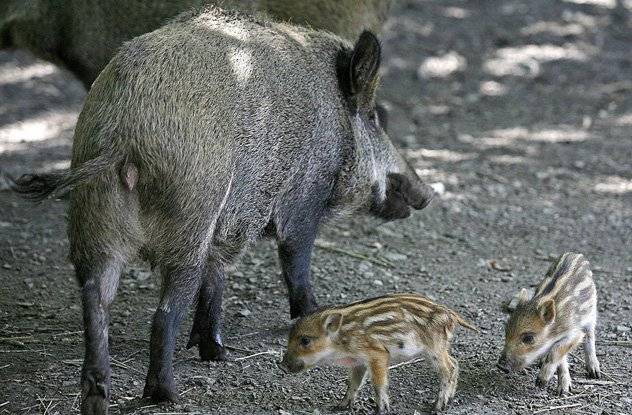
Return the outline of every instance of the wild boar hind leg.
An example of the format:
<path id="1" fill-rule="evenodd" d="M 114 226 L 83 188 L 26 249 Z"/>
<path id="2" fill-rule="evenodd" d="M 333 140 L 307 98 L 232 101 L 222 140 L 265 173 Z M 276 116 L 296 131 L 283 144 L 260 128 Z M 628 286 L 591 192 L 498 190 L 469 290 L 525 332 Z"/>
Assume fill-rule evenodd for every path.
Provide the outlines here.
<path id="1" fill-rule="evenodd" d="M 206 361 L 213 360 L 217 361 L 226 360 L 226 350 L 223 345 L 221 337 L 221 323 L 222 301 L 225 277 L 224 267 L 220 261 L 212 261 L 207 267 L 203 273 L 202 278 L 193 325 L 187 347 L 187 349 L 197 345 L 199 349 L 200 357 L 202 361 Z"/>
<path id="2" fill-rule="evenodd" d="M 150 346 L 150 362 L 143 396 L 148 397 L 155 401 L 177 401 L 178 397 L 175 386 L 173 374 L 173 356 L 177 332 L 181 323 L 189 308 L 200 285 L 202 270 L 198 267 L 181 267 L 173 269 L 163 269 L 163 283 L 161 300 L 153 318 Z"/>
<path id="3" fill-rule="evenodd" d="M 110 382 L 111 370 L 109 360 L 108 333 L 109 319 L 109 307 L 114 298 L 122 267 L 122 261 L 112 260 L 97 264 L 81 263 L 75 260 L 75 270 L 81 285 L 85 339 L 85 354 L 81 377 L 82 394 L 81 407 L 81 413 L 85 415 L 102 415 L 108 413 L 110 393 Z"/>

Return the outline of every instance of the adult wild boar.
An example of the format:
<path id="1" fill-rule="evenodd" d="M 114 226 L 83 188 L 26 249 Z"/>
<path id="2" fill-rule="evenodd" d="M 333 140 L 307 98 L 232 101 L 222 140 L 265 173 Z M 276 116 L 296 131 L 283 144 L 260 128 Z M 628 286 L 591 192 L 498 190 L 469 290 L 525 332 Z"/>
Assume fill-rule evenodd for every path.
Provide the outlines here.
<path id="1" fill-rule="evenodd" d="M 311 251 L 320 225 L 336 214 L 359 211 L 388 220 L 408 217 L 411 208 L 423 209 L 434 195 L 399 155 L 379 123 L 374 104 L 380 60 L 380 46 L 373 33 L 363 32 L 354 46 L 332 34 L 212 8 L 201 13 L 182 17 L 162 28 L 125 44 L 96 80 L 87 97 L 75 131 L 71 169 L 59 174 L 25 175 L 14 184 L 17 191 L 38 200 L 70 190 L 69 213 L 70 257 L 82 290 L 86 350 L 82 374 L 83 414 L 105 413 L 110 392 L 110 371 L 108 351 L 108 313 L 124 264 L 139 253 L 163 274 L 162 295 L 153 319 L 150 359 L 144 394 L 156 400 L 175 400 L 177 396 L 173 378 L 172 359 L 177 329 L 194 297 L 199 294 L 189 345 L 198 344 L 203 359 L 221 359 L 225 354 L 220 334 L 221 305 L 225 266 L 234 261 L 243 249 L 265 235 L 276 237 L 282 270 L 288 288 L 291 317 L 305 315 L 316 307 L 309 274 Z"/>
<path id="2" fill-rule="evenodd" d="M 0 48 L 16 47 L 28 49 L 39 57 L 63 65 L 77 76 L 87 89 L 124 41 L 156 29 L 169 19 L 188 9 L 208 5 L 220 5 L 225 8 L 254 12 L 263 12 L 274 18 L 319 29 L 328 30 L 353 41 L 365 29 L 379 31 L 387 17 L 389 9 L 394 0 L 146 0 L 142 1 L 100 0 L 1 0 L 0 5 Z"/>

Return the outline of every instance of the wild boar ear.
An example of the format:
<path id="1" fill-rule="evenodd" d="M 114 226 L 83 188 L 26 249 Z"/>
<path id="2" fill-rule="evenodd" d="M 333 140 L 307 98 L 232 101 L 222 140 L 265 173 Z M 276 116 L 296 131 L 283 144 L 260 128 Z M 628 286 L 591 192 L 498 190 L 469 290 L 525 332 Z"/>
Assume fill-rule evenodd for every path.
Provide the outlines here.
<path id="1" fill-rule="evenodd" d="M 548 299 L 539 305 L 538 310 L 541 320 L 547 324 L 551 322 L 555 319 L 556 313 L 555 307 L 555 303 L 553 299 Z"/>
<path id="2" fill-rule="evenodd" d="M 350 80 L 351 94 L 355 95 L 366 92 L 372 95 L 374 93 L 377 82 L 379 69 L 381 58 L 381 50 L 379 42 L 375 35 L 368 31 L 364 31 L 360 36 L 354 47 L 350 62 Z"/>
<path id="3" fill-rule="evenodd" d="M 341 313 L 334 313 L 327 316 L 324 325 L 324 327 L 328 334 L 333 334 L 337 332 L 340 328 L 342 324 L 343 317 Z"/>

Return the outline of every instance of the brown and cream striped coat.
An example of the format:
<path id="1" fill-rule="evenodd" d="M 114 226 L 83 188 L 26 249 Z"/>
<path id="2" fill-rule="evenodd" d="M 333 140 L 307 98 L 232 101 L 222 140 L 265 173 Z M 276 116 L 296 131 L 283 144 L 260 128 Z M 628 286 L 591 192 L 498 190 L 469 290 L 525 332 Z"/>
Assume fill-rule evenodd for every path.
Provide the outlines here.
<path id="1" fill-rule="evenodd" d="M 506 326 L 505 345 L 499 364 L 501 368 L 519 370 L 542 358 L 543 362 L 537 382 L 539 386 L 545 386 L 557 369 L 558 377 L 558 393 L 562 395 L 570 390 L 571 383 L 566 355 L 583 341 L 588 376 L 595 378 L 600 376 L 599 364 L 595 351 L 595 331 L 597 312 L 597 294 L 589 263 L 583 255 L 574 253 L 565 253 L 550 267 L 545 277 L 538 285 L 532 298 L 528 297 L 527 291 L 523 289 L 519 295 L 519 302 L 516 308 L 511 314 Z"/>
<path id="2" fill-rule="evenodd" d="M 388 295 L 341 306 L 323 309 L 298 321 L 291 330 L 287 351 L 283 360 L 284 367 L 293 372 L 304 370 L 316 365 L 331 364 L 351 368 L 347 392 L 340 406 L 350 408 L 369 371 L 375 389 L 378 411 L 388 410 L 389 404 L 387 389 L 389 365 L 411 359 L 421 354 L 429 356 L 438 369 L 441 380 L 441 389 L 434 409 L 443 410 L 455 393 L 458 376 L 458 362 L 448 354 L 455 327 L 459 325 L 473 330 L 477 330 L 455 312 L 418 294 L 405 293 Z"/>

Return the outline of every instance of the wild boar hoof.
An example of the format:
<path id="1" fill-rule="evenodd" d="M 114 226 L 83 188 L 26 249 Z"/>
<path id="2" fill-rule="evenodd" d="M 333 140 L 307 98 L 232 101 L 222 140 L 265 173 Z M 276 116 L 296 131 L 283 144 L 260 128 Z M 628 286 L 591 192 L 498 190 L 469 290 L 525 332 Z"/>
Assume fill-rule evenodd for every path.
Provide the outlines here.
<path id="1" fill-rule="evenodd" d="M 228 361 L 228 353 L 225 347 L 214 342 L 206 343 L 207 342 L 202 342 L 198 344 L 201 361 Z"/>
<path id="2" fill-rule="evenodd" d="M 96 373 L 85 373 L 82 382 L 82 394 L 81 411 L 82 415 L 103 415 L 108 413 L 109 401 L 109 379 Z"/>
<path id="3" fill-rule="evenodd" d="M 179 400 L 179 396 L 175 390 L 175 387 L 168 385 L 164 384 L 160 384 L 152 385 L 147 384 L 144 389 L 143 398 L 149 398 L 153 402 L 168 402 L 177 403 Z"/>
<path id="4" fill-rule="evenodd" d="M 81 415 L 108 415 L 108 410 L 109 404 L 107 399 L 102 396 L 96 395 L 90 395 L 82 398 L 81 407 Z"/>
<path id="5" fill-rule="evenodd" d="M 201 361 L 224 361 L 228 360 L 228 354 L 226 348 L 215 340 L 209 338 L 210 334 L 201 333 L 194 325 L 188 342 L 186 348 L 189 349 L 195 346 L 198 346 Z"/>

